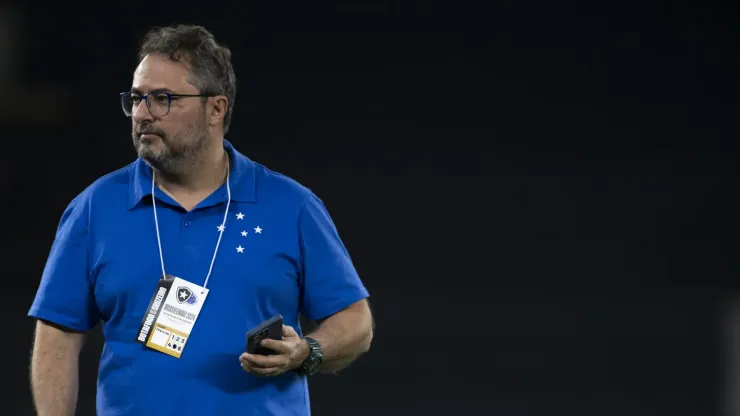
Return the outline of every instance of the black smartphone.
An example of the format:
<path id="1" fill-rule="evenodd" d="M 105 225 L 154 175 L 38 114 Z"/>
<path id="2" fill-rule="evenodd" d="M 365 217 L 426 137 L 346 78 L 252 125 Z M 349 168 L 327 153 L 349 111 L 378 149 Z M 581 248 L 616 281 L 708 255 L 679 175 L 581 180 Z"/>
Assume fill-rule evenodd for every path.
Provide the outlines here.
<path id="1" fill-rule="evenodd" d="M 278 340 L 282 340 L 283 317 L 279 314 L 263 322 L 258 326 L 249 331 L 246 336 L 247 341 L 246 346 L 246 352 L 250 354 L 268 355 L 272 355 L 276 353 L 275 351 L 260 346 L 260 342 L 264 339 L 268 338 Z"/>

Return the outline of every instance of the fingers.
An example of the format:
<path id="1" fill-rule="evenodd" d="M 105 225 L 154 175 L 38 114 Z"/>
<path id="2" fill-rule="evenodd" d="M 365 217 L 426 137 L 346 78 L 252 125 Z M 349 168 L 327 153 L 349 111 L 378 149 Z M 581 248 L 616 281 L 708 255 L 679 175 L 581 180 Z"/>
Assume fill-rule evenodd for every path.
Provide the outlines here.
<path id="1" fill-rule="evenodd" d="M 283 369 L 279 367 L 265 368 L 256 367 L 248 363 L 241 362 L 240 364 L 243 370 L 256 376 L 263 377 L 276 376 L 283 373 Z"/>
<path id="2" fill-rule="evenodd" d="M 266 356 L 267 355 L 249 354 L 244 353 L 240 358 L 240 362 L 241 362 L 255 368 L 269 368 L 285 366 L 289 362 L 289 358 L 287 356 L 278 354 Z"/>
<path id="3" fill-rule="evenodd" d="M 260 342 L 261 346 L 276 352 L 274 355 L 263 355 L 242 353 L 239 358 L 240 364 L 243 370 L 257 376 L 276 376 L 285 372 L 291 366 L 291 358 L 294 354 L 296 343 L 300 341 L 299 336 L 293 328 L 283 324 L 283 334 L 284 340 L 265 339 Z"/>
<path id="4" fill-rule="evenodd" d="M 280 354 L 289 354 L 292 352 L 293 348 L 291 344 L 285 341 L 281 341 L 270 339 L 263 339 L 260 344 L 262 347 L 267 348 L 276 352 Z"/>
<path id="5" fill-rule="evenodd" d="M 287 325 L 283 325 L 283 337 L 298 337 L 298 335 L 296 331 L 295 331 L 293 327 Z"/>

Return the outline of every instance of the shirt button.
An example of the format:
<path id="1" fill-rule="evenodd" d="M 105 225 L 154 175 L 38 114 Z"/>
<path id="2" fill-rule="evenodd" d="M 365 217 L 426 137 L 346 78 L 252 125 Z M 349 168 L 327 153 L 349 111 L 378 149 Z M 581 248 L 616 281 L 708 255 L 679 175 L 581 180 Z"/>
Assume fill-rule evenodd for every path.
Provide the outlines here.
<path id="1" fill-rule="evenodd" d="M 187 222 L 186 220 L 184 224 L 186 227 L 190 227 L 192 225 L 191 221 L 187 220 Z"/>

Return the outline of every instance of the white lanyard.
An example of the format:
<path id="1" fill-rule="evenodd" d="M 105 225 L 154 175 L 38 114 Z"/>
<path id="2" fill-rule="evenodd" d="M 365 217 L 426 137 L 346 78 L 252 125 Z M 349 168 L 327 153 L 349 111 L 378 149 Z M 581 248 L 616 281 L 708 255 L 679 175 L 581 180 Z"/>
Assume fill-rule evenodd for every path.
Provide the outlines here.
<path id="1" fill-rule="evenodd" d="M 222 224 L 218 228 L 219 234 L 215 249 L 205 281 L 202 287 L 206 288 L 209 279 L 213 268 L 223 232 L 224 232 L 230 206 L 231 199 L 230 184 L 230 173 L 229 164 L 227 160 L 227 179 L 226 183 L 227 189 L 227 205 Z M 163 253 L 159 229 L 156 206 L 155 189 L 155 177 L 154 170 L 152 170 L 152 200 L 155 224 L 158 243 L 159 253 L 162 270 L 162 275 L 164 279 L 166 275 L 163 257 Z"/>

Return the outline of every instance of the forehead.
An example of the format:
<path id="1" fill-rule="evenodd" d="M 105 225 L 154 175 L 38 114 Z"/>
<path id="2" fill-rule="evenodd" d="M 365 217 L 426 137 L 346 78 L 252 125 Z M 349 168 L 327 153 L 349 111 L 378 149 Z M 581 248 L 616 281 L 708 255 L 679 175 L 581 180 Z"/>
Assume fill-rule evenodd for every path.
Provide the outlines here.
<path id="1" fill-rule="evenodd" d="M 132 89 L 143 91 L 150 91 L 156 89 L 167 89 L 180 91 L 184 89 L 191 90 L 194 88 L 189 81 L 190 74 L 188 65 L 183 62 L 175 62 L 162 55 L 147 55 L 139 64 L 134 73 Z"/>

